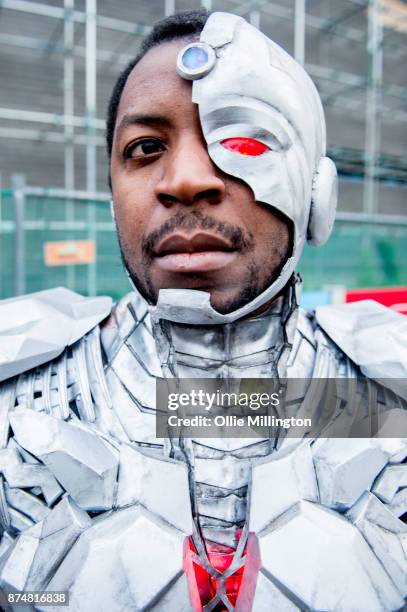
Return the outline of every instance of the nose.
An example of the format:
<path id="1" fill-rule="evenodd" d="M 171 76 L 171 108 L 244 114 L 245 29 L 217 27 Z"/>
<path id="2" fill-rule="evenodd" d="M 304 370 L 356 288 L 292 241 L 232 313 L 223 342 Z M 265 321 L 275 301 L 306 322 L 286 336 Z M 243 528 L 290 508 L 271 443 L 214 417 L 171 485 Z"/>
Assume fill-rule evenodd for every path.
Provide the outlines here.
<path id="1" fill-rule="evenodd" d="M 188 138 L 183 138 L 174 148 L 167 151 L 165 157 L 163 174 L 155 189 L 156 196 L 164 206 L 169 207 L 176 203 L 190 205 L 200 202 L 207 202 L 211 204 L 219 204 L 223 199 L 226 192 L 225 183 L 218 173 L 208 154 L 205 143 L 193 136 Z"/>

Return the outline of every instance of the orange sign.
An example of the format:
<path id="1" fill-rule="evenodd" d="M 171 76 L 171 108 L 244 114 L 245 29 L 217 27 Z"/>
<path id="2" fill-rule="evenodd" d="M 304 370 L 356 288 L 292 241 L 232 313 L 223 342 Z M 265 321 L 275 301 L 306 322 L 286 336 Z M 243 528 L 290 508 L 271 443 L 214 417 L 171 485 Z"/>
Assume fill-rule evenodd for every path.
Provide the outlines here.
<path id="1" fill-rule="evenodd" d="M 68 241 L 46 242 L 44 245 L 44 258 L 46 266 L 57 266 L 66 265 L 87 264 L 94 263 L 96 258 L 96 253 L 95 242 L 90 240 L 85 240 L 81 241 Z"/>

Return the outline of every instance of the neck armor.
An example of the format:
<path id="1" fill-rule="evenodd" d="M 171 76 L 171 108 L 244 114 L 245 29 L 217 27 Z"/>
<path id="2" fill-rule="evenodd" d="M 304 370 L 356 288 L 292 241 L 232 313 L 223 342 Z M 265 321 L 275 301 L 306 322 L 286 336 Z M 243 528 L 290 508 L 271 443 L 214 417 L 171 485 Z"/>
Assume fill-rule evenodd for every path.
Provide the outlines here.
<path id="1" fill-rule="evenodd" d="M 248 378 L 257 378 L 278 376 L 283 378 L 286 374 L 286 366 L 291 347 L 298 314 L 297 304 L 300 284 L 299 278 L 293 277 L 284 293 L 275 300 L 266 312 L 256 317 L 248 318 L 237 323 L 226 323 L 222 325 L 193 325 L 165 320 L 152 320 L 152 327 L 164 377 L 191 378 L 209 377 L 220 378 L 238 378 L 243 375 Z"/>
<path id="2" fill-rule="evenodd" d="M 306 240 L 313 245 L 323 244 L 328 238 L 332 228 L 336 203 L 336 171 L 333 162 L 325 156 L 326 141 L 324 116 L 318 92 L 304 69 L 281 48 L 240 17 L 225 13 L 214 13 L 209 18 L 201 34 L 200 42 L 190 44 L 180 51 L 177 63 L 177 71 L 184 78 L 193 80 L 192 100 L 198 105 L 201 125 L 211 159 L 222 171 L 244 181 L 253 191 L 256 201 L 268 204 L 285 215 L 293 229 L 292 251 L 279 275 L 269 287 L 248 304 L 228 314 L 220 314 L 210 305 L 210 295 L 206 292 L 188 289 L 161 289 L 156 306 L 151 308 L 152 318 L 199 325 L 230 323 L 248 315 L 277 295 L 287 283 L 294 271 Z M 255 139 L 267 147 L 266 152 L 254 156 L 229 150 L 221 144 L 227 138 L 243 138 Z"/>

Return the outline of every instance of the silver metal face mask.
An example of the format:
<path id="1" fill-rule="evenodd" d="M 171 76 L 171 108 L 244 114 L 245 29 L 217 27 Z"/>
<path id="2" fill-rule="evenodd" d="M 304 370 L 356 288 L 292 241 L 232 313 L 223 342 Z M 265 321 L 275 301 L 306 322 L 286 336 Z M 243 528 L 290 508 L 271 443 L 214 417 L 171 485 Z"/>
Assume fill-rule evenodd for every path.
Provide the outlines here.
<path id="1" fill-rule="evenodd" d="M 161 289 L 157 305 L 153 310 L 153 317 L 195 324 L 225 323 L 234 321 L 249 314 L 270 300 L 285 286 L 296 267 L 306 240 L 315 245 L 323 244 L 328 238 L 332 228 L 336 204 L 336 170 L 332 161 L 325 156 L 326 140 L 324 115 L 318 92 L 304 69 L 281 48 L 240 17 L 226 13 L 214 13 L 209 18 L 202 32 L 199 43 L 193 43 L 182 49 L 178 57 L 177 70 L 182 77 L 193 80 L 192 100 L 198 105 L 202 128 L 211 160 L 223 171 L 246 182 L 254 192 L 256 201 L 268 204 L 282 213 L 290 220 L 294 229 L 292 251 L 279 276 L 265 291 L 245 306 L 224 316 L 212 308 L 209 294 L 201 291 L 180 289 Z M 240 137 L 253 139 L 267 146 L 262 154 L 244 155 L 224 147 L 221 141 Z"/>

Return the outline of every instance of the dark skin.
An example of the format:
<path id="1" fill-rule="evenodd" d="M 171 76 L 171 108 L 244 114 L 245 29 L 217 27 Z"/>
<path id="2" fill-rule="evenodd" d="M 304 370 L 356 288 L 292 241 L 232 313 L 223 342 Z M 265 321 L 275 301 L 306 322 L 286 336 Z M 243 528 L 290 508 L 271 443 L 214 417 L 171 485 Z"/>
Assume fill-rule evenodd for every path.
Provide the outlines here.
<path id="1" fill-rule="evenodd" d="M 273 207 L 255 202 L 251 189 L 243 182 L 220 171 L 210 159 L 199 122 L 198 107 L 191 101 L 191 82 L 182 79 L 175 71 L 177 54 L 187 41 L 179 39 L 164 43 L 150 50 L 132 71 L 124 88 L 118 111 L 110 168 L 115 213 L 122 255 L 133 281 L 145 298 L 155 304 L 160 288 L 179 288 L 203 290 L 210 293 L 212 306 L 221 313 L 231 312 L 253 299 L 267 287 L 277 275 L 289 253 L 290 237 L 289 224 Z"/>

